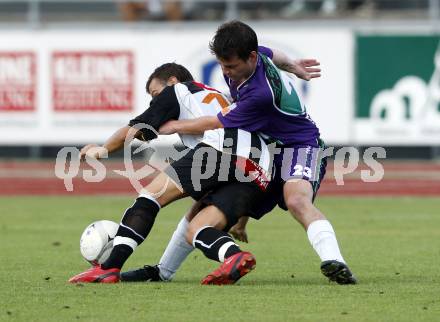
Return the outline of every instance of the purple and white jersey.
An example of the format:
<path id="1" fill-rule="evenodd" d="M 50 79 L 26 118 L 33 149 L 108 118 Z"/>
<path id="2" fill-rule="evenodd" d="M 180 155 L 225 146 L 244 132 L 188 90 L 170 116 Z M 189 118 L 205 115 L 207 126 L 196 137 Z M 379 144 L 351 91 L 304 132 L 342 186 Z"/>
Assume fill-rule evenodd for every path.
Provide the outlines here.
<path id="1" fill-rule="evenodd" d="M 279 70 L 274 64 L 271 59 L 273 55 L 272 51 L 268 48 L 260 46 L 256 70 L 244 83 L 238 84 L 225 76 L 234 103 L 230 106 L 228 111 L 224 110 L 216 115 L 225 128 L 239 128 L 251 132 L 258 132 L 271 141 L 277 142 L 284 146 L 307 146 L 318 147 L 319 130 L 307 113 L 305 106 L 294 88 L 293 81 L 288 74 Z"/>

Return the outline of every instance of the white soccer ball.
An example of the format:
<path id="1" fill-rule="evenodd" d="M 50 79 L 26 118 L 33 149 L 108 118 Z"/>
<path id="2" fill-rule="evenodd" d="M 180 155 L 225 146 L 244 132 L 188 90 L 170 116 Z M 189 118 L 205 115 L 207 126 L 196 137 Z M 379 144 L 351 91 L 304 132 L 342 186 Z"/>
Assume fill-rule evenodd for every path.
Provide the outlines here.
<path id="1" fill-rule="evenodd" d="M 113 240 L 117 232 L 119 225 L 113 221 L 105 220 L 102 220 L 91 223 L 84 231 L 80 240 L 80 251 L 85 260 L 94 265 L 101 264 L 107 260 L 113 248 Z"/>

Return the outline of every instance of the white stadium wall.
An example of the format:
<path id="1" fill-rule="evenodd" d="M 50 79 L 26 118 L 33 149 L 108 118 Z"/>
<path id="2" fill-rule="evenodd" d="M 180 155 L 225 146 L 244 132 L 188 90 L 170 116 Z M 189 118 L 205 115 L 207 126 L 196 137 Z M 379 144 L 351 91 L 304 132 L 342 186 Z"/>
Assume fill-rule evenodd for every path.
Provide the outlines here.
<path id="1" fill-rule="evenodd" d="M 141 60 L 141 48 L 137 46 L 144 41 L 144 36 L 130 33 L 109 32 L 105 33 L 62 31 L 30 31 L 28 32 L 1 32 L 0 38 L 8 41 L 0 41 L 0 66 L 4 66 L 0 76 L 0 97 L 7 97 L 0 101 L 0 123 L 0 140 L 2 144 L 61 144 L 95 142 L 101 142 L 110 135 L 115 128 L 122 125 L 145 104 L 145 98 L 142 94 L 141 87 L 144 77 L 138 70 L 145 67 L 145 63 Z M 33 54 L 34 68 L 27 68 L 28 62 L 19 59 L 23 52 Z M 27 98 L 29 102 L 24 108 L 20 102 Z M 20 90 L 30 82 L 34 86 L 27 86 L 27 91 Z M 2 53 L 16 56 L 2 56 Z M 23 72 L 27 77 L 22 77 Z M 15 96 L 10 93 L 15 91 Z"/>
<path id="2" fill-rule="evenodd" d="M 208 49 L 208 44 L 218 25 L 208 23 L 205 29 L 183 26 L 157 29 L 94 31 L 54 30 L 0 31 L 0 145 L 41 144 L 56 145 L 102 142 L 118 127 L 126 124 L 129 119 L 143 111 L 148 105 L 150 99 L 145 92 L 145 83 L 148 76 L 159 64 L 172 61 L 185 65 L 196 79 L 226 92 L 220 69 Z M 426 107 L 437 103 L 437 72 L 431 47 L 424 49 L 431 65 L 424 67 L 424 75 L 415 75 L 411 69 L 382 82 L 374 81 L 373 75 L 381 79 L 387 74 L 386 68 L 379 76 L 373 68 L 381 69 L 380 55 L 375 55 L 383 45 L 379 40 L 357 35 L 350 28 L 291 28 L 287 26 L 274 27 L 257 25 L 256 29 L 262 45 L 280 49 L 292 56 L 317 58 L 321 63 L 323 73 L 321 78 L 308 82 L 298 81 L 297 89 L 302 94 L 309 112 L 320 128 L 323 138 L 328 144 L 345 145 L 369 144 L 398 145 L 404 144 L 419 145 L 440 141 L 440 125 L 438 109 Z M 410 115 L 401 110 L 403 98 L 409 95 L 416 105 Z M 390 39 L 404 49 L 410 40 Z M 438 39 L 431 37 L 430 41 L 437 45 Z"/>
<path id="3" fill-rule="evenodd" d="M 0 36 L 0 113 L 0 144 L 78 144 L 90 142 L 102 142 L 119 126 L 123 125 L 132 117 L 141 112 L 148 106 L 149 98 L 145 93 L 145 81 L 154 68 L 165 62 L 175 61 L 188 67 L 196 79 L 205 82 L 222 90 L 226 90 L 220 70 L 208 48 L 208 43 L 216 29 L 216 24 L 202 31 L 192 28 L 140 30 L 112 30 L 107 32 L 58 30 L 26 31 L 1 31 Z M 303 93 L 310 113 L 320 126 L 323 136 L 329 143 L 342 144 L 350 142 L 350 121 L 353 92 L 352 85 L 352 34 L 345 30 L 290 30 L 286 28 L 257 28 L 261 44 L 280 48 L 296 57 L 316 57 L 321 61 L 324 72 L 321 79 L 297 85 Z"/>

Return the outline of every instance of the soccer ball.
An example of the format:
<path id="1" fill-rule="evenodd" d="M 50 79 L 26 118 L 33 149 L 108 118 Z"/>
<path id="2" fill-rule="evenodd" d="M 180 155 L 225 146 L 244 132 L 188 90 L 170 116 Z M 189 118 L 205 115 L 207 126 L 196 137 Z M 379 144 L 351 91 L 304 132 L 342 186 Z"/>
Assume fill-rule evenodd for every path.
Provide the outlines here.
<path id="1" fill-rule="evenodd" d="M 117 232 L 119 225 L 113 221 L 105 220 L 102 220 L 91 223 L 84 231 L 80 240 L 80 251 L 85 260 L 94 265 L 101 264 L 107 260 L 113 248 L 113 240 Z"/>

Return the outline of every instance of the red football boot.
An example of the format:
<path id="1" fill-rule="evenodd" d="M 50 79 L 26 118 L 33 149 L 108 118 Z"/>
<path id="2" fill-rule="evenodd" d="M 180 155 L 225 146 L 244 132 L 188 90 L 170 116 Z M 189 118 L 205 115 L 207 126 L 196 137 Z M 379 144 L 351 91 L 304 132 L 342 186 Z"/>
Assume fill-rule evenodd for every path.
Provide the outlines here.
<path id="1" fill-rule="evenodd" d="M 247 252 L 240 252 L 225 259 L 224 263 L 217 269 L 208 275 L 202 280 L 201 284 L 206 285 L 218 285 L 233 284 L 245 275 L 255 268 L 256 262 L 255 257 L 251 253 Z"/>
<path id="2" fill-rule="evenodd" d="M 120 269 L 115 268 L 109 269 L 102 269 L 100 265 L 97 265 L 80 274 L 76 275 L 69 279 L 69 283 L 118 283 L 120 279 Z"/>

